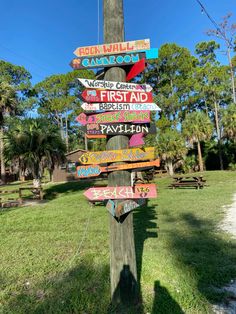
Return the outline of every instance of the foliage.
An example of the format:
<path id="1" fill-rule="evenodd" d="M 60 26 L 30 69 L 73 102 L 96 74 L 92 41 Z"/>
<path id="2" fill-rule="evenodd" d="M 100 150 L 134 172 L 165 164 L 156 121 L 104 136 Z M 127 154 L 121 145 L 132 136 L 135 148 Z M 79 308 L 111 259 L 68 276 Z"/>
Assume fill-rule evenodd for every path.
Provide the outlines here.
<path id="1" fill-rule="evenodd" d="M 222 123 L 224 135 L 225 138 L 231 139 L 236 142 L 236 106 L 235 104 L 231 104 L 229 107 L 222 111 L 223 116 L 222 119 Z"/>
<path id="2" fill-rule="evenodd" d="M 157 150 L 158 154 L 165 163 L 168 170 L 171 175 L 173 175 L 173 172 L 174 164 L 183 159 L 187 151 L 185 143 L 181 134 L 181 133 L 174 129 L 166 129 L 165 131 L 158 134 L 157 137 Z"/>
<path id="3" fill-rule="evenodd" d="M 55 165 L 60 163 L 64 158 L 65 147 L 57 129 L 45 120 L 37 118 L 39 119 L 29 119 L 19 120 L 7 133 L 5 137 L 5 146 L 4 153 L 6 160 L 13 162 L 14 161 L 18 163 L 21 171 L 23 172 L 27 169 L 31 171 L 34 178 L 37 179 L 41 179 L 43 173 L 43 169 L 48 168 L 51 172 Z"/>

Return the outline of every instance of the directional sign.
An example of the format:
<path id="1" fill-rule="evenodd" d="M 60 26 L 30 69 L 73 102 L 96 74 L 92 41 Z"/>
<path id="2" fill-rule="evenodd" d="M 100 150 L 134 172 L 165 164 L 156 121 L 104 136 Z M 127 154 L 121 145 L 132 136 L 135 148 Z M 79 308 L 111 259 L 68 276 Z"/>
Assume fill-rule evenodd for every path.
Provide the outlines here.
<path id="1" fill-rule="evenodd" d="M 100 187 L 90 188 L 84 192 L 84 194 L 88 199 L 92 201 L 96 201 L 114 199 L 130 199 L 151 198 L 156 198 L 157 196 L 156 185 L 154 184 L 138 184 L 133 187 L 129 186 L 106 187 Z"/>
<path id="2" fill-rule="evenodd" d="M 128 161 L 132 161 L 145 160 L 154 159 L 154 147 L 143 148 L 145 149 L 136 148 L 120 150 L 111 150 L 107 151 L 91 152 L 84 153 L 79 159 L 79 161 L 83 164 L 99 164 L 111 162 Z"/>
<path id="3" fill-rule="evenodd" d="M 145 53 L 141 52 L 136 52 L 138 53 L 126 54 L 120 54 L 107 56 L 87 57 L 74 58 L 71 62 L 70 65 L 73 69 L 82 69 L 108 67 L 113 67 L 131 65 L 136 63 L 146 57 Z"/>
<path id="4" fill-rule="evenodd" d="M 146 199 L 141 198 L 143 199 L 131 200 L 127 200 L 119 202 L 120 201 L 114 200 L 109 200 L 106 205 L 106 207 L 108 210 L 112 215 L 113 216 L 118 218 L 122 215 L 127 213 L 141 206 L 146 204 Z"/>
<path id="5" fill-rule="evenodd" d="M 84 100 L 88 102 L 99 102 L 104 103 L 102 102 L 115 103 L 119 102 L 126 103 L 151 103 L 153 100 L 152 94 L 151 92 L 147 92 L 125 91 L 103 90 L 93 89 L 87 89 L 83 91 L 81 95 Z"/>
<path id="6" fill-rule="evenodd" d="M 148 111 L 120 111 L 116 112 L 107 112 L 94 115 L 87 116 L 83 113 L 80 114 L 76 119 L 76 121 L 82 123 L 80 124 L 84 125 L 92 123 L 101 123 L 105 124 L 109 123 L 128 122 L 147 123 L 150 122 L 150 112 Z"/>
<path id="7" fill-rule="evenodd" d="M 92 139 L 97 138 L 101 138 L 99 139 L 103 138 L 106 138 L 107 136 L 106 135 L 98 134 L 86 134 L 86 137 L 89 138 L 94 138 Z"/>
<path id="8" fill-rule="evenodd" d="M 145 143 L 143 137 L 146 135 L 143 133 L 140 133 L 136 134 L 132 135 L 132 136 L 129 141 L 129 147 L 135 147 L 144 145 Z"/>
<path id="9" fill-rule="evenodd" d="M 81 107 L 86 111 L 110 111 L 114 110 L 115 111 L 119 110 L 126 111 L 131 111 L 135 110 L 144 111 L 160 111 L 161 109 L 154 103 L 107 103 L 82 103 Z"/>
<path id="10" fill-rule="evenodd" d="M 146 84 L 138 84 L 122 82 L 107 81 L 101 80 L 94 80 L 88 79 L 78 78 L 79 82 L 85 87 L 87 88 L 100 89 L 119 90 L 128 91 L 137 91 L 135 92 L 141 91 L 148 92 L 152 91 L 152 87 L 150 85 Z"/>
<path id="11" fill-rule="evenodd" d="M 130 135 L 139 133 L 148 134 L 152 134 L 156 133 L 156 128 L 155 124 L 151 124 L 149 127 L 149 124 L 127 124 L 123 123 L 111 124 L 99 124 L 93 123 L 95 124 L 87 124 L 86 128 L 85 126 L 84 128 L 86 133 L 89 134 L 99 134 L 114 135 L 118 134 L 119 135 Z"/>
<path id="12" fill-rule="evenodd" d="M 80 178 L 95 177 L 100 175 L 101 173 L 106 172 L 124 170 L 144 169 L 144 170 L 151 167 L 159 167 L 160 165 L 160 161 L 161 160 L 157 159 L 156 160 L 147 162 L 133 163 L 129 164 L 113 165 L 105 167 L 102 167 L 98 165 L 81 166 L 77 166 L 76 171 L 77 177 Z"/>
<path id="13" fill-rule="evenodd" d="M 100 45 L 92 46 L 88 46 L 77 48 L 74 52 L 75 55 L 79 57 L 86 56 L 108 55 L 113 54 L 131 52 L 139 51 L 144 50 L 149 50 L 150 48 L 150 41 L 149 39 L 145 39 L 143 40 L 139 40 L 126 42 L 112 43 Z"/>
<path id="14" fill-rule="evenodd" d="M 130 80 L 139 74 L 143 71 L 144 71 L 144 70 L 146 66 L 145 59 L 141 59 L 141 60 L 135 63 L 131 68 L 129 72 L 126 77 L 126 81 L 129 81 Z"/>

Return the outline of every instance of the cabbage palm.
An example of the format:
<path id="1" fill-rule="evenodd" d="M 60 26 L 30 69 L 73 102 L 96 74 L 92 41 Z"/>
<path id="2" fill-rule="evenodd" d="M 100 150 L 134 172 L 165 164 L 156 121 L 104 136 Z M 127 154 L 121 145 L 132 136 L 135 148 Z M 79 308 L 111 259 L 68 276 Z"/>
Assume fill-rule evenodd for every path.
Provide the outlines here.
<path id="1" fill-rule="evenodd" d="M 41 119 L 27 119 L 18 122 L 6 135 L 4 153 L 6 160 L 17 161 L 20 169 L 23 173 L 27 168 L 32 174 L 34 179 L 40 182 L 44 168 L 48 168 L 50 172 L 53 170 L 54 166 L 64 160 L 64 155 L 66 148 L 64 143 L 57 129 L 46 121 Z"/>
<path id="2" fill-rule="evenodd" d="M 185 155 L 187 151 L 186 147 L 185 142 L 181 134 L 181 133 L 174 129 L 169 128 L 162 132 L 157 136 L 157 149 L 158 153 L 163 161 L 165 161 L 166 166 L 168 171 L 170 175 L 174 175 L 174 164 L 179 161 L 182 160 Z"/>
<path id="3" fill-rule="evenodd" d="M 223 133 L 226 138 L 234 140 L 236 143 L 236 106 L 235 104 L 231 104 L 228 108 L 223 111 L 222 123 L 223 129 Z"/>
<path id="4" fill-rule="evenodd" d="M 203 162 L 202 155 L 201 146 L 200 142 L 205 141 L 211 138 L 213 130 L 213 126 L 208 116 L 203 112 L 199 111 L 195 111 L 186 115 L 185 119 L 183 122 L 182 126 L 183 134 L 186 138 L 188 142 L 192 145 L 195 143 L 197 144 L 198 154 L 199 170 L 203 172 Z"/>

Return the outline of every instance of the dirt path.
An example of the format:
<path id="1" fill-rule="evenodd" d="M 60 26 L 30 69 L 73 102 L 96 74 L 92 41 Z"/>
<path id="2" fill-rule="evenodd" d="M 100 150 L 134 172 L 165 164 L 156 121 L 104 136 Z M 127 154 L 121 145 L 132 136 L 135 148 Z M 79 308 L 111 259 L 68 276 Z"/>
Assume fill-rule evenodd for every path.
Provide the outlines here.
<path id="1" fill-rule="evenodd" d="M 213 309 L 214 313 L 219 314 L 235 314 L 236 312 L 236 280 L 231 280 L 231 283 L 221 289 L 222 291 L 229 292 L 233 295 L 233 298 L 229 299 L 227 304 L 218 304 L 213 306 Z M 220 228 L 226 232 L 232 235 L 233 238 L 236 238 L 236 194 L 234 194 L 233 201 L 232 205 L 222 207 L 225 211 L 225 217 Z"/>

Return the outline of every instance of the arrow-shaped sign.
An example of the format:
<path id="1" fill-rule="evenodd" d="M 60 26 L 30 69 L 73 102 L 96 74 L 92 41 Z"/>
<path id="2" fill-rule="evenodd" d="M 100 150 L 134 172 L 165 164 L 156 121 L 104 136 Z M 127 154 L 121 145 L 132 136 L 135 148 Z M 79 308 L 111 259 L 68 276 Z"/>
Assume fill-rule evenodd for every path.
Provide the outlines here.
<path id="1" fill-rule="evenodd" d="M 154 184 L 138 184 L 133 187 L 129 186 L 106 187 L 100 187 L 90 188 L 84 192 L 84 195 L 91 201 L 97 201 L 113 199 L 130 199 L 151 198 L 156 198 L 157 196 L 156 185 Z"/>
<path id="2" fill-rule="evenodd" d="M 116 135 L 131 135 L 139 133 L 148 134 L 155 134 L 156 132 L 156 128 L 155 124 L 144 124 L 129 124 L 123 123 L 105 124 L 101 124 L 91 123 L 93 124 L 88 124 L 84 127 L 79 127 L 81 128 L 88 134 L 95 134 Z"/>
<path id="3" fill-rule="evenodd" d="M 106 138 L 107 136 L 106 135 L 98 134 L 86 134 L 86 137 L 90 139 L 92 139 L 97 138 L 95 139 L 101 138 L 99 139 L 103 138 Z"/>
<path id="4" fill-rule="evenodd" d="M 133 147 L 142 146 L 145 144 L 143 137 L 146 135 L 143 133 L 140 133 L 136 134 L 132 135 L 132 136 L 129 141 L 129 147 Z"/>
<path id="5" fill-rule="evenodd" d="M 142 39 L 144 40 L 139 40 L 124 42 L 112 43 L 100 45 L 90 46 L 81 47 L 77 48 L 74 52 L 75 55 L 79 57 L 86 56 L 90 56 L 107 55 L 121 53 L 140 51 L 145 50 L 149 50 L 150 48 L 150 40 L 148 39 Z"/>
<path id="6" fill-rule="evenodd" d="M 81 107 L 86 111 L 110 111 L 115 110 L 113 111 L 123 110 L 127 111 L 127 110 L 131 111 L 135 110 L 144 111 L 160 111 L 161 109 L 154 103 L 107 103 L 82 103 Z"/>
<path id="7" fill-rule="evenodd" d="M 147 92 L 125 91 L 105 90 L 91 89 L 87 89 L 83 91 L 81 95 L 83 99 L 87 102 L 99 102 L 104 103 L 102 102 L 111 103 L 115 103 L 119 102 L 124 103 L 151 103 L 153 100 L 152 94 L 151 92 Z"/>
<path id="8" fill-rule="evenodd" d="M 129 212 L 137 208 L 146 204 L 146 199 L 145 199 L 141 198 L 143 199 L 129 200 L 121 201 L 113 200 L 109 200 L 106 205 L 107 210 L 112 214 L 112 216 L 119 218 L 120 216 Z"/>
<path id="9" fill-rule="evenodd" d="M 78 179 L 79 178 L 95 177 L 100 175 L 100 174 L 104 172 L 117 171 L 123 170 L 146 169 L 152 167 L 159 167 L 160 165 L 160 159 L 155 159 L 157 160 L 146 162 L 133 163 L 129 164 L 113 165 L 105 167 L 102 167 L 98 165 L 81 166 L 77 166 L 76 171 Z"/>
<path id="10" fill-rule="evenodd" d="M 135 63 L 131 68 L 129 72 L 126 77 L 126 81 L 129 81 L 130 80 L 139 74 L 143 71 L 144 71 L 144 70 L 146 66 L 145 59 L 141 59 L 141 60 Z"/>
<path id="11" fill-rule="evenodd" d="M 136 148 L 120 150 L 99 151 L 97 152 L 89 152 L 82 154 L 79 160 L 82 164 L 99 164 L 112 162 L 127 161 L 132 161 L 145 160 L 154 159 L 154 147 L 146 147 L 148 148 L 139 149 L 141 148 Z"/>
<path id="12" fill-rule="evenodd" d="M 146 123 L 150 122 L 150 112 L 148 111 L 119 111 L 117 112 L 107 112 L 94 115 L 90 115 L 88 116 L 83 113 L 80 114 L 75 120 L 83 125 L 84 125 L 92 123 L 101 123 L 105 124 L 110 123 L 127 122 Z"/>
<path id="13" fill-rule="evenodd" d="M 122 82 L 107 81 L 101 80 L 94 80 L 88 79 L 78 78 L 79 82 L 85 87 L 87 88 L 98 89 L 119 90 L 128 91 L 134 91 L 138 92 L 141 91 L 148 92 L 152 91 L 152 87 L 150 85 L 146 84 L 138 84 Z"/>

